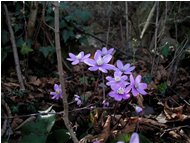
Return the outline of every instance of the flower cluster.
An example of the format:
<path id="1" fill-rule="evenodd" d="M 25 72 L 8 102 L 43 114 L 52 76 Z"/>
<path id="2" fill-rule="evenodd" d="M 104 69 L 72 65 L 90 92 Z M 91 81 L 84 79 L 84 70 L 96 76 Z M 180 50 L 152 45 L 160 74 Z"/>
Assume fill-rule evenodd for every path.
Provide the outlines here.
<path id="1" fill-rule="evenodd" d="M 75 55 L 71 53 L 69 53 L 70 58 L 66 58 L 73 63 L 70 64 L 75 65 L 81 63 L 86 63 L 89 67 L 88 69 L 91 71 L 96 71 L 98 70 L 104 73 L 108 73 L 109 70 L 113 70 L 114 72 L 113 78 L 112 76 L 107 76 L 106 78 L 107 82 L 106 85 L 110 87 L 112 91 L 110 91 L 108 95 L 113 98 L 117 101 L 121 101 L 122 99 L 126 99 L 130 98 L 130 91 L 135 98 L 138 94 L 145 95 L 148 93 L 144 90 L 148 87 L 146 83 L 141 83 L 141 75 L 139 75 L 135 78 L 132 73 L 132 72 L 135 68 L 136 67 L 130 65 L 129 63 L 125 64 L 120 60 L 116 60 L 116 66 L 109 64 L 112 58 L 114 53 L 114 48 L 108 49 L 104 47 L 102 50 L 97 50 L 94 55 L 93 59 L 89 58 L 91 54 L 84 54 L 84 52 L 80 52 L 79 54 Z M 58 85 L 55 84 L 54 88 L 55 92 L 51 92 L 50 94 L 53 95 L 52 99 L 58 99 L 63 96 L 61 96 L 62 92 Z M 79 98 L 75 98 L 78 105 L 80 105 L 81 104 Z"/>
<path id="2" fill-rule="evenodd" d="M 67 58 L 67 60 L 72 61 L 72 65 L 75 65 L 82 62 L 88 65 L 89 67 L 88 69 L 91 71 L 96 71 L 98 70 L 104 73 L 108 73 L 109 70 L 113 70 L 114 72 L 113 78 L 112 76 L 107 76 L 106 78 L 107 82 L 106 85 L 110 87 L 112 91 L 108 94 L 111 97 L 115 99 L 113 100 L 120 101 L 124 98 L 124 100 L 130 98 L 130 91 L 135 98 L 138 94 L 145 95 L 148 93 L 144 90 L 148 87 L 146 83 L 141 83 L 141 75 L 139 75 L 135 78 L 132 73 L 132 72 L 135 68 L 135 66 L 131 66 L 129 63 L 125 64 L 120 60 L 116 60 L 116 66 L 109 64 L 112 58 L 114 53 L 114 48 L 108 49 L 105 47 L 101 49 L 103 50 L 97 50 L 94 55 L 93 59 L 89 58 L 91 54 L 84 55 L 84 52 L 80 52 L 77 56 L 71 53 L 69 53 L 70 58 Z"/>

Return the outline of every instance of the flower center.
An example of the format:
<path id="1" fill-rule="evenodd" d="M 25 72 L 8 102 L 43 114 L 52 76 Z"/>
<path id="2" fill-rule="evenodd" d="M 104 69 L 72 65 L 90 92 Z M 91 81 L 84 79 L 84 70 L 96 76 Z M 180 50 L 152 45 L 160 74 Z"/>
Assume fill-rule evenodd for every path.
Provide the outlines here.
<path id="1" fill-rule="evenodd" d="M 76 57 L 79 61 L 82 57 L 80 53 L 76 56 Z"/>
<path id="2" fill-rule="evenodd" d="M 96 62 L 97 62 L 97 65 L 100 66 L 104 63 L 102 58 L 100 57 L 99 57 Z"/>
<path id="3" fill-rule="evenodd" d="M 124 94 L 124 88 L 120 87 L 117 91 L 118 94 Z"/>
<path id="4" fill-rule="evenodd" d="M 120 70 L 123 72 L 125 72 L 126 68 L 124 67 Z"/>
<path id="5" fill-rule="evenodd" d="M 56 90 L 56 93 L 57 95 L 61 93 L 61 91 L 60 90 Z"/>
<path id="6" fill-rule="evenodd" d="M 116 82 L 118 82 L 122 79 L 118 76 L 116 76 L 115 79 Z"/>
<path id="7" fill-rule="evenodd" d="M 139 87 L 139 86 L 136 82 L 135 87 L 137 90 Z"/>

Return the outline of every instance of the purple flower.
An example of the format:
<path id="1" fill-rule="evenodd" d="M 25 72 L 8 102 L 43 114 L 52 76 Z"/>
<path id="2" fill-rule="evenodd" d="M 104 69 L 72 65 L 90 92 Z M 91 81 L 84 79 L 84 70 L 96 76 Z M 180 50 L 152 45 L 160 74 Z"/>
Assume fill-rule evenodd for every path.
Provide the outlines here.
<path id="1" fill-rule="evenodd" d="M 73 62 L 70 64 L 75 65 L 81 62 L 84 62 L 84 60 L 90 57 L 90 54 L 84 55 L 84 52 L 81 52 L 77 55 L 72 54 L 74 53 L 69 53 L 70 58 L 68 58 L 66 59 Z"/>
<path id="2" fill-rule="evenodd" d="M 50 95 L 52 95 L 52 99 L 56 99 L 57 100 L 61 98 L 62 98 L 62 92 L 61 85 L 54 84 L 54 88 L 55 92 L 50 92 Z"/>
<path id="3" fill-rule="evenodd" d="M 110 54 L 108 55 L 112 55 L 114 51 L 114 48 L 109 49 L 109 50 L 105 47 L 103 47 L 102 50 L 96 50 L 101 52 L 101 56 L 104 56 Z"/>
<path id="4" fill-rule="evenodd" d="M 78 106 L 81 106 L 82 102 L 80 98 L 81 97 L 77 95 L 73 95 L 75 96 L 75 99 L 74 99 L 77 103 Z"/>
<path id="5" fill-rule="evenodd" d="M 103 107 L 108 107 L 109 106 L 109 102 L 105 100 L 103 100 L 102 105 L 103 103 Z"/>
<path id="6" fill-rule="evenodd" d="M 103 72 L 103 73 L 107 73 L 107 69 L 108 70 L 116 68 L 112 65 L 108 64 L 110 61 L 112 57 L 111 55 L 106 55 L 102 57 L 101 55 L 101 51 L 96 51 L 95 55 L 94 56 L 94 60 L 92 59 L 88 59 L 90 58 L 85 59 L 84 62 L 85 63 L 90 66 L 92 67 L 87 68 L 91 71 L 94 71 L 99 70 Z"/>
<path id="7" fill-rule="evenodd" d="M 112 76 L 108 76 L 105 78 L 109 81 L 106 83 L 106 85 L 111 86 L 115 86 L 115 84 L 122 83 L 126 85 L 130 84 L 126 81 L 127 79 L 129 78 L 125 75 L 122 76 L 122 72 L 120 71 L 115 71 L 114 74 L 114 78 L 110 77 Z"/>
<path id="8" fill-rule="evenodd" d="M 128 143 L 141 143 L 139 141 L 139 137 L 138 133 L 134 132 L 131 137 L 130 140 L 130 142 Z"/>
<path id="9" fill-rule="evenodd" d="M 129 93 L 130 89 L 129 91 L 125 86 L 126 85 L 122 83 L 120 84 L 114 84 L 116 85 L 112 87 L 111 86 L 112 90 L 108 95 L 111 97 L 112 97 L 117 101 L 121 101 L 123 99 L 128 99 L 130 97 Z"/>
<path id="10" fill-rule="evenodd" d="M 130 85 L 126 88 L 130 90 L 131 88 L 132 90 L 132 92 L 133 96 L 137 96 L 139 93 L 143 95 L 146 95 L 148 93 L 146 92 L 145 91 L 146 87 L 147 89 L 147 84 L 145 83 L 141 83 L 141 75 L 139 75 L 134 79 L 133 75 L 131 73 L 130 78 Z"/>
<path id="11" fill-rule="evenodd" d="M 140 106 L 134 105 L 135 110 L 137 114 L 141 113 L 143 110 Z"/>
<path id="12" fill-rule="evenodd" d="M 123 73 L 127 74 L 131 74 L 131 70 L 132 72 L 135 68 L 135 66 L 130 67 L 130 64 L 127 64 L 123 65 L 122 61 L 118 60 L 117 61 L 116 63 L 117 67 L 115 70 L 118 71 L 118 70 L 122 72 Z"/>

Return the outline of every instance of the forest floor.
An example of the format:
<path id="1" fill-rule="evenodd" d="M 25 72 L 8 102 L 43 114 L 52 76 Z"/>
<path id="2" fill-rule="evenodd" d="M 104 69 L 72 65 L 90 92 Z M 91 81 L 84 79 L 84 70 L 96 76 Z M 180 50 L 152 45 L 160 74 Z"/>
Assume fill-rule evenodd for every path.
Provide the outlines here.
<path id="1" fill-rule="evenodd" d="M 134 75 L 141 74 L 144 82 L 148 83 L 147 96 L 140 96 L 136 99 L 132 99 L 118 103 L 109 98 L 106 99 L 109 101 L 109 108 L 104 109 L 102 106 L 103 96 L 102 86 L 104 86 L 101 76 L 98 72 L 92 72 L 88 70 L 86 65 L 82 64 L 74 66 L 71 72 L 65 71 L 66 86 L 66 90 L 69 96 L 68 100 L 70 104 L 69 113 L 70 111 L 70 119 L 79 138 L 86 136 L 91 140 L 94 138 L 103 138 L 109 142 L 119 135 L 128 134 L 136 130 L 144 137 L 147 142 L 165 143 L 172 142 L 190 142 L 190 91 L 189 92 L 190 86 L 190 67 L 184 64 L 180 64 L 175 75 L 171 74 L 171 70 L 163 67 L 170 64 L 169 60 L 163 58 L 161 64 L 155 66 L 154 76 L 150 75 L 151 65 L 150 58 L 143 48 L 139 55 L 143 55 L 143 58 L 136 58 L 134 64 L 136 68 L 135 69 Z M 58 113 L 53 130 L 65 127 L 61 115 L 58 114 L 63 111 L 63 106 L 61 100 L 56 101 L 51 99 L 50 92 L 53 91 L 53 87 L 55 83 L 59 83 L 56 73 L 56 65 L 49 75 L 38 75 L 41 72 L 39 68 L 30 69 L 26 69 L 24 78 L 26 90 L 22 92 L 19 88 L 20 86 L 18 83 L 16 73 L 14 67 L 9 67 L 2 75 L 1 83 L 2 107 L 2 132 L 8 134 L 10 140 L 18 140 L 20 133 L 19 131 L 31 118 L 36 113 L 40 110 L 45 110 L 53 105 L 53 109 Z M 131 105 L 134 103 L 143 108 L 141 115 L 137 115 Z M 74 101 L 74 94 L 80 95 L 83 103 L 79 108 Z M 182 63 L 188 63 L 188 58 L 182 61 Z M 105 92 L 108 93 L 110 89 L 106 88 Z M 9 124 L 4 123 L 8 120 Z M 12 117 L 9 119 L 5 118 L 7 117 Z M 104 126 L 108 121 L 108 125 Z M 93 136 L 88 137 L 89 134 Z"/>

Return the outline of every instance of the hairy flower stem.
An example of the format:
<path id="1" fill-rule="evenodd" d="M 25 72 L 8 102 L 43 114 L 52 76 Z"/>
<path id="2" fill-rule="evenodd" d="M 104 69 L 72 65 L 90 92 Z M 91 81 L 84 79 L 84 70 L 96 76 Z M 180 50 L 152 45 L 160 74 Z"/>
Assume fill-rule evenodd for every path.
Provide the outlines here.
<path id="1" fill-rule="evenodd" d="M 105 84 L 104 77 L 104 73 L 102 73 L 102 77 L 103 85 L 103 100 L 105 100 Z"/>
<path id="2" fill-rule="evenodd" d="M 53 4 L 55 8 L 54 10 L 55 14 L 55 40 L 56 52 L 58 65 L 59 79 L 60 82 L 62 87 L 63 95 L 64 114 L 63 117 L 66 128 L 67 128 L 74 143 L 78 143 L 79 142 L 73 130 L 69 120 L 69 108 L 68 104 L 66 91 L 65 84 L 63 69 L 62 62 L 61 48 L 60 43 L 59 22 L 59 3 L 60 2 L 56 1 L 54 2 L 53 3 Z"/>

